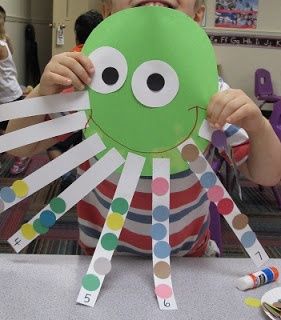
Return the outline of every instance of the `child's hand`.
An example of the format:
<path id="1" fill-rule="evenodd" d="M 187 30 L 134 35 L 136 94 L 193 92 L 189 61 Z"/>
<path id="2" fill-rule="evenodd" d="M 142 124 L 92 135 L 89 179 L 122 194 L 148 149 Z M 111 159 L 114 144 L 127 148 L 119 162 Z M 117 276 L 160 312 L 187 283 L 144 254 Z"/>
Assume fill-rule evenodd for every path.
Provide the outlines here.
<path id="1" fill-rule="evenodd" d="M 38 90 L 39 95 L 45 96 L 46 95 L 51 95 L 60 92 L 67 87 L 72 86 L 77 90 L 82 90 L 85 88 L 85 84 L 89 84 L 91 82 L 91 78 L 94 72 L 94 67 L 90 59 L 79 52 L 67 52 L 53 56 L 49 63 L 47 65 L 42 75 Z"/>
<path id="2" fill-rule="evenodd" d="M 241 90 L 229 89 L 218 93 L 213 96 L 208 106 L 207 111 L 207 120 L 209 121 L 210 125 L 218 129 L 223 127 L 226 122 L 232 124 L 236 125 L 241 128 L 245 129 L 249 133 L 253 133 L 257 132 L 264 126 L 265 120 L 260 110 L 256 104 Z"/>

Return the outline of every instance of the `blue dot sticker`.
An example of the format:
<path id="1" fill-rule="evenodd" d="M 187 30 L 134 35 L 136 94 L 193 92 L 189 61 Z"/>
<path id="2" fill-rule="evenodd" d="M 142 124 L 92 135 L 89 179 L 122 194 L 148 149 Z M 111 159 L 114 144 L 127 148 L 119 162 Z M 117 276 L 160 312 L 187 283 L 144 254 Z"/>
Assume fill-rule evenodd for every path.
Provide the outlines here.
<path id="1" fill-rule="evenodd" d="M 162 259 L 169 257 L 171 251 L 171 247 L 170 247 L 169 243 L 168 243 L 164 241 L 159 241 L 154 247 L 154 253 L 157 258 Z"/>
<path id="2" fill-rule="evenodd" d="M 242 245 L 246 248 L 249 248 L 253 246 L 256 240 L 256 234 L 252 231 L 248 231 L 242 235 L 241 240 Z"/>
<path id="3" fill-rule="evenodd" d="M 164 206 L 157 206 L 153 211 L 153 217 L 156 221 L 161 222 L 163 222 L 169 219 L 170 212 L 169 208 L 168 208 Z"/>
<path id="4" fill-rule="evenodd" d="M 56 221 L 56 216 L 53 212 L 49 210 L 44 210 L 40 215 L 40 219 L 39 219 L 41 224 L 45 227 L 49 228 L 53 226 L 55 226 L 54 225 Z"/>
<path id="5" fill-rule="evenodd" d="M 200 179 L 200 183 L 203 188 L 210 188 L 215 185 L 217 180 L 217 176 L 212 172 L 207 172 L 203 174 Z"/>
<path id="6" fill-rule="evenodd" d="M 153 225 L 152 226 L 151 233 L 152 239 L 157 240 L 157 241 L 162 240 L 166 237 L 167 233 L 167 229 L 166 228 L 163 224 L 158 223 Z"/>
<path id="7" fill-rule="evenodd" d="M 15 201 L 16 197 L 16 195 L 15 193 L 12 189 L 8 187 L 5 187 L 1 189 L 0 194 L 1 197 L 3 201 L 7 203 L 11 203 Z"/>

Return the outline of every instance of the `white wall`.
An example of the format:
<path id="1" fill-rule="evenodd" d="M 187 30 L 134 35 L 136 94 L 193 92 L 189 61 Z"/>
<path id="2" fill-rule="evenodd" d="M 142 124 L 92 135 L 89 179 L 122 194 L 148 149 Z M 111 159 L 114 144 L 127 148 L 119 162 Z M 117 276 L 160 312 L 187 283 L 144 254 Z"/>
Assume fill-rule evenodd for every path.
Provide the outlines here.
<path id="1" fill-rule="evenodd" d="M 255 48 L 236 46 L 221 46 L 217 45 L 215 49 L 217 56 L 218 62 L 222 67 L 222 74 L 225 80 L 233 87 L 242 89 L 255 100 L 254 95 L 254 73 L 257 68 L 263 67 L 267 69 L 271 72 L 275 93 L 281 95 L 281 49 L 275 49 Z M 247 30 L 214 28 L 215 10 L 215 0 L 206 0 L 207 4 L 206 31 L 222 33 L 238 34 L 244 33 L 248 35 L 255 34 L 267 36 L 276 36 L 281 38 L 281 0 L 259 0 L 259 5 L 258 24 L 256 30 Z M 270 108 L 273 106 L 269 105 L 265 108 Z"/>
<path id="2" fill-rule="evenodd" d="M 24 42 L 25 37 L 24 33 L 25 31 L 25 27 L 29 20 L 30 14 L 30 0 L 0 0 L 0 5 L 6 10 L 7 16 L 7 21 L 5 25 L 7 34 L 11 37 L 15 49 L 14 56 L 14 60 L 16 64 L 18 73 L 18 79 L 21 84 L 24 83 L 25 61 L 24 45 L 25 41 Z"/>

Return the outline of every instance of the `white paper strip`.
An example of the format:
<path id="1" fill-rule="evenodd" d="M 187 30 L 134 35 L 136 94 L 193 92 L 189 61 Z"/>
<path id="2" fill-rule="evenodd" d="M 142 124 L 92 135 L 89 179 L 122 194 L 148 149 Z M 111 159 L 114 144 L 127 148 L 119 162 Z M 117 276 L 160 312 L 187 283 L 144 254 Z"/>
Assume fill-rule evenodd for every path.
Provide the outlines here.
<path id="1" fill-rule="evenodd" d="M 21 191 L 24 187 L 26 191 L 18 197 L 17 197 L 15 193 L 15 200 L 11 202 L 4 202 L 3 211 L 8 209 L 39 190 L 53 181 L 57 179 L 67 172 L 68 172 L 82 163 L 91 158 L 105 149 L 105 146 L 100 138 L 97 134 L 90 137 L 53 160 L 23 179 L 16 181 L 15 185 L 22 185 Z M 13 192 L 13 186 L 10 191 Z M 1 191 L 0 193 L 0 200 L 1 198 Z"/>
<path id="2" fill-rule="evenodd" d="M 58 136 L 79 130 L 84 129 L 87 123 L 86 113 L 82 111 L 51 120 L 44 122 L 31 126 L 0 136 L 0 153 L 4 152 L 27 145 L 32 143 L 41 141 L 50 138 Z"/>
<path id="3" fill-rule="evenodd" d="M 95 304 L 105 277 L 111 270 L 111 259 L 118 242 L 119 237 L 126 219 L 127 214 L 140 177 L 145 160 L 143 157 L 129 153 L 120 178 L 111 206 L 102 231 L 94 254 L 87 272 L 82 281 L 82 285 L 77 299 L 77 303 L 93 307 Z"/>
<path id="4" fill-rule="evenodd" d="M 22 226 L 20 230 L 11 237 L 8 241 L 17 253 L 19 252 L 27 245 L 41 234 L 48 232 L 49 228 L 54 225 L 57 220 L 83 198 L 93 189 L 97 186 L 125 162 L 122 156 L 114 149 L 112 149 L 94 165 L 89 169 L 66 189 L 56 198 L 51 201 L 49 205 L 48 205 L 27 223 Z"/>
<path id="5" fill-rule="evenodd" d="M 50 114 L 54 113 L 63 112 L 76 111 L 89 109 L 90 105 L 89 96 L 87 91 L 83 91 L 81 92 L 77 92 L 58 94 L 49 96 L 39 97 L 32 98 L 0 105 L 0 122 L 14 119 L 33 116 L 38 115 Z"/>
<path id="6" fill-rule="evenodd" d="M 257 239 L 255 234 L 249 226 L 248 221 L 246 216 L 242 214 L 216 175 L 207 161 L 194 143 L 192 139 L 189 139 L 179 146 L 178 148 L 182 155 L 183 159 L 189 163 L 191 169 L 198 178 L 202 187 L 206 189 L 209 200 L 216 204 L 219 213 L 223 216 L 257 267 L 264 265 L 269 260 L 268 256 L 258 240 Z"/>
<path id="7" fill-rule="evenodd" d="M 155 292 L 158 302 L 160 310 L 177 310 L 177 306 L 172 285 L 170 259 L 171 248 L 169 242 L 169 224 L 170 202 L 170 159 L 153 159 L 153 169 L 152 192 L 152 228 L 151 233 L 152 239 L 153 261 Z"/>

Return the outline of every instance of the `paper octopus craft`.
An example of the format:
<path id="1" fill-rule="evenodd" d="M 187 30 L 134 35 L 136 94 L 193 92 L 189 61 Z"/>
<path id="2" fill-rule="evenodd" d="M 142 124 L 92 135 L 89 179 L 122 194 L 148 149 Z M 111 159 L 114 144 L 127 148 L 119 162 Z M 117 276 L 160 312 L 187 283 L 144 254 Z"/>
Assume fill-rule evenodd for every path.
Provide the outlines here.
<path id="1" fill-rule="evenodd" d="M 83 279 L 77 302 L 89 306 L 94 306 L 104 279 L 111 269 L 111 260 L 140 176 L 152 176 L 152 226 L 151 230 L 155 292 L 161 309 L 169 310 L 177 308 L 171 279 L 169 233 L 170 175 L 190 168 L 197 177 L 209 200 L 215 204 L 219 213 L 223 215 L 257 266 L 264 264 L 268 257 L 248 225 L 248 220 L 238 209 L 202 154 L 210 140 L 218 147 L 225 147 L 225 135 L 223 131 L 211 131 L 204 120 L 209 99 L 218 89 L 218 78 L 214 53 L 207 35 L 194 21 L 182 13 L 165 8 L 153 7 L 142 7 L 123 11 L 108 18 L 91 34 L 84 47 L 84 52 L 95 64 L 95 74 L 87 91 L 36 98 L 0 106 L 0 121 L 41 114 L 68 112 L 67 115 L 10 133 L 0 137 L 0 152 L 4 152 L 24 145 L 78 130 L 84 130 L 85 140 L 25 178 L 17 181 L 10 187 L 3 187 L 0 192 L 0 212 L 16 204 L 75 167 L 95 156 L 100 159 L 33 218 L 8 240 L 17 253 L 39 235 L 47 232 L 60 217 L 116 170 L 121 174 L 118 185 L 94 254 L 87 273 Z M 203 138 L 199 136 L 200 127 L 204 131 Z"/>

